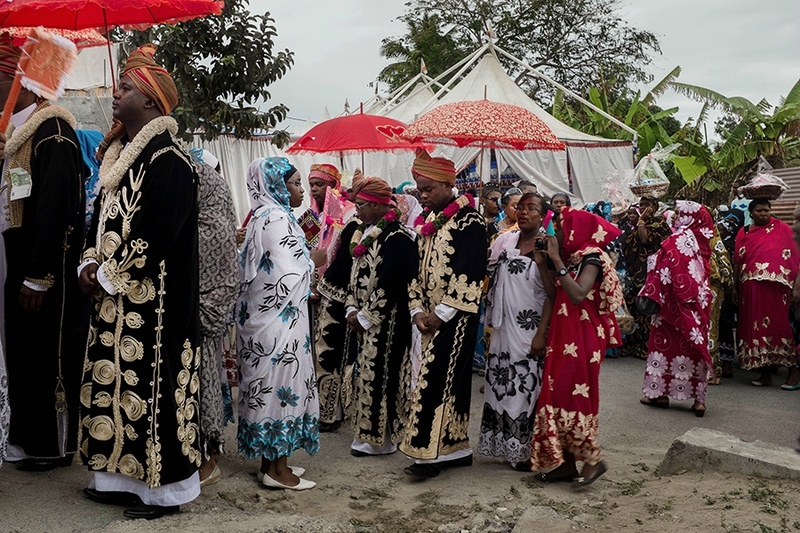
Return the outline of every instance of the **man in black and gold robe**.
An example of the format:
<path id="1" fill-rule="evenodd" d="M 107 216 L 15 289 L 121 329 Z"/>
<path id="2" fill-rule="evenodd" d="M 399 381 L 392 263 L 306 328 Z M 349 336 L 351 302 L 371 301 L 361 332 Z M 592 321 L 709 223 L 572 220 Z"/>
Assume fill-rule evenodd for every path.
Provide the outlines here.
<path id="1" fill-rule="evenodd" d="M 400 447 L 401 452 L 417 460 L 404 471 L 417 478 L 436 477 L 442 468 L 472 465 L 472 455 L 468 435 L 473 351 L 478 325 L 478 315 L 481 286 L 486 271 L 487 251 L 485 219 L 473 208 L 470 196 L 454 197 L 455 170 L 452 162 L 442 158 L 431 158 L 424 152 L 415 160 L 412 170 L 423 204 L 425 223 L 417 226 L 420 262 L 419 271 L 410 288 L 410 307 L 414 323 L 422 335 L 420 363 L 407 426 Z"/>
<path id="2" fill-rule="evenodd" d="M 394 453 L 407 419 L 411 366 L 409 355 L 412 327 L 409 310 L 409 285 L 418 272 L 418 253 L 413 233 L 400 221 L 400 211 L 392 206 L 392 188 L 382 179 L 371 177 L 354 182 L 351 194 L 361 221 L 350 241 L 342 242 L 341 247 L 353 256 L 346 303 L 347 322 L 351 330 L 356 354 L 352 382 L 353 393 L 348 414 L 355 434 L 350 453 L 356 457 Z"/>
<path id="3" fill-rule="evenodd" d="M 200 382 L 197 173 L 191 159 L 176 140 L 177 122 L 167 115 L 177 103 L 177 91 L 168 73 L 153 61 L 154 46 L 148 45 L 131 52 L 112 105 L 118 124 L 100 145 L 102 194 L 79 274 L 83 289 L 93 293 L 94 303 L 81 394 L 81 419 L 79 442 L 82 461 L 95 473 L 85 496 L 100 503 L 132 505 L 123 515 L 132 518 L 156 518 L 174 512 L 200 494 L 198 468 L 202 459 L 199 442 L 199 390 Z"/>
<path id="4" fill-rule="evenodd" d="M 315 370 L 319 392 L 320 412 L 320 432 L 334 431 L 340 427 L 343 414 L 343 401 L 351 392 L 345 390 L 348 385 L 343 378 L 352 363 L 351 353 L 354 346 L 350 340 L 351 334 L 345 319 L 345 305 L 352 264 L 352 257 L 349 250 L 349 243 L 361 221 L 354 217 L 341 232 L 341 244 L 337 249 L 332 262 L 317 283 L 315 290 L 319 293 L 313 329 L 315 352 Z"/>
<path id="5" fill-rule="evenodd" d="M 13 130 L 5 145 L 0 196 L 0 226 L 3 232 L 7 272 L 4 297 L 6 354 L 8 373 L 9 402 L 11 407 L 9 461 L 19 460 L 19 469 L 41 471 L 69 465 L 77 449 L 78 403 L 81 371 L 88 321 L 84 300 L 74 274 L 78 265 L 84 232 L 83 163 L 75 130 L 76 120 L 67 110 L 50 104 L 29 90 L 22 88 L 11 119 Z M 6 33 L 0 40 L 0 105 L 5 103 L 20 53 Z M 13 184 L 21 175 L 31 180 L 29 189 Z"/>

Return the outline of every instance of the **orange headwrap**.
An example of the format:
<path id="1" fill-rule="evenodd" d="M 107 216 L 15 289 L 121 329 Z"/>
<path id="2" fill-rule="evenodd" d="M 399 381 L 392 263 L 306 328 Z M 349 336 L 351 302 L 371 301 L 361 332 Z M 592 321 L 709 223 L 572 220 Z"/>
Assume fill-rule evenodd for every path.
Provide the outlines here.
<path id="1" fill-rule="evenodd" d="M 133 51 L 128 58 L 122 76 L 128 76 L 137 88 L 145 95 L 156 103 L 163 114 L 168 115 L 178 102 L 178 96 L 177 89 L 169 73 L 155 62 L 153 58 L 157 48 L 151 44 L 147 44 Z"/>
<path id="2" fill-rule="evenodd" d="M 424 150 L 418 150 L 417 155 L 412 167 L 412 175 L 419 176 L 436 181 L 454 185 L 456 178 L 454 163 L 448 159 L 439 157 L 433 158 Z"/>
<path id="3" fill-rule="evenodd" d="M 0 37 L 0 72 L 6 73 L 13 77 L 16 73 L 18 63 L 21 56 L 21 49 L 13 44 L 13 39 L 8 33 L 4 32 Z"/>
<path id="4" fill-rule="evenodd" d="M 308 179 L 315 178 L 331 183 L 333 188 L 340 188 L 341 174 L 335 166 L 328 164 L 312 164 Z"/>
<path id="5" fill-rule="evenodd" d="M 351 199 L 360 198 L 368 202 L 372 202 L 382 204 L 393 204 L 392 192 L 392 188 L 387 182 L 380 178 L 374 177 L 363 178 L 354 179 L 351 191 Z"/>

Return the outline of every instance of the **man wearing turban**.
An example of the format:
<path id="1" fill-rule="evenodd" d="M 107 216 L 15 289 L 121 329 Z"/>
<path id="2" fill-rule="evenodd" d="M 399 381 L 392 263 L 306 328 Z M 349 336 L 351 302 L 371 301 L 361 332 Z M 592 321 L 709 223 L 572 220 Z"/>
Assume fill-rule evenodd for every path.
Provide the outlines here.
<path id="1" fill-rule="evenodd" d="M 168 114 L 177 103 L 177 90 L 168 73 L 153 61 L 154 46 L 146 45 L 130 53 L 111 107 L 117 123 L 101 145 L 102 164 L 99 171 L 102 191 L 98 213 L 88 236 L 78 277 L 85 292 L 93 296 L 93 311 L 81 393 L 81 409 L 78 441 L 83 463 L 95 474 L 84 494 L 96 502 L 131 506 L 123 513 L 130 518 L 156 518 L 178 511 L 180 505 L 195 499 L 200 493 L 198 467 L 203 459 L 199 444 L 200 329 L 198 295 L 198 177 L 191 159 L 177 141 L 178 125 Z"/>
<path id="2" fill-rule="evenodd" d="M 413 477 L 428 478 L 437 476 L 442 468 L 472 465 L 472 455 L 468 437 L 473 353 L 477 331 L 481 286 L 486 270 L 487 247 L 486 226 L 483 218 L 474 208 L 474 200 L 468 195 L 455 198 L 452 190 L 456 175 L 453 163 L 445 158 L 432 158 L 421 150 L 411 169 L 425 209 L 416 225 L 420 260 L 418 272 L 410 287 L 410 308 L 414 323 L 421 335 L 421 351 L 410 413 L 400 450 L 417 461 L 404 471 Z"/>
<path id="3" fill-rule="evenodd" d="M 5 324 L 5 352 L 8 374 L 8 396 L 11 410 L 8 461 L 19 461 L 19 469 L 43 471 L 70 465 L 76 452 L 80 379 L 88 322 L 86 306 L 75 276 L 85 231 L 83 178 L 85 170 L 75 130 L 76 120 L 67 110 L 53 105 L 28 89 L 22 88 L 13 111 L 8 131 L 0 135 L 0 143 L 4 143 L 0 197 L 0 300 L 0 316 L 0 324 Z M 0 36 L 0 106 L 6 103 L 21 53 L 6 33 Z M 4 432 L 0 428 L 0 442 Z"/>
<path id="4" fill-rule="evenodd" d="M 357 371 L 353 372 L 352 393 L 348 416 L 355 437 L 350 450 L 355 457 L 386 454 L 395 452 L 407 419 L 411 364 L 409 357 L 412 328 L 409 311 L 409 283 L 417 275 L 418 255 L 413 233 L 401 222 L 401 214 L 393 199 L 392 188 L 380 177 L 354 179 L 351 197 L 358 212 L 358 219 L 351 222 L 343 233 L 344 238 L 329 272 L 347 264 L 351 265 L 345 288 L 346 320 L 350 330 L 348 353 L 352 353 Z"/>
<path id="5" fill-rule="evenodd" d="M 313 326 L 316 358 L 316 370 L 320 399 L 320 432 L 334 431 L 340 427 L 342 418 L 341 401 L 343 365 L 347 360 L 343 351 L 346 344 L 347 329 L 345 325 L 344 293 L 349 279 L 350 265 L 349 259 L 345 258 L 346 264 L 340 262 L 340 268 L 327 276 L 327 271 L 332 264 L 343 239 L 349 242 L 350 235 L 345 236 L 343 229 L 356 213 L 353 204 L 341 193 L 341 174 L 335 166 L 328 164 L 316 164 L 311 167 L 308 177 L 312 207 L 301 217 L 300 222 L 306 234 L 307 244 L 316 263 L 319 280 L 312 290 L 320 296 L 317 304 Z"/>

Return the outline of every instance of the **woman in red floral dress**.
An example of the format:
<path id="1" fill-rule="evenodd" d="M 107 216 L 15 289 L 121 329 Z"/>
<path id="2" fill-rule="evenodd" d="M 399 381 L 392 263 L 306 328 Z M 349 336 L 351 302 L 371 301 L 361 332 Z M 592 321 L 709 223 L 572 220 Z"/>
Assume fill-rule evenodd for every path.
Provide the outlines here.
<path id="1" fill-rule="evenodd" d="M 709 372 L 713 367 L 708 345 L 712 296 L 709 283 L 711 248 L 709 243 L 713 235 L 713 220 L 707 209 L 698 203 L 687 201 L 677 201 L 674 234 L 662 243 L 662 249 L 650 259 L 647 281 L 638 296 L 654 300 L 659 306 L 659 312 L 653 316 L 643 388 L 644 397 L 640 402 L 653 407 L 668 408 L 670 396 L 677 400 L 695 399 L 692 408 L 698 418 L 704 415 Z"/>
<path id="2" fill-rule="evenodd" d="M 614 311 L 622 304 L 623 296 L 614 265 L 604 251 L 605 247 L 620 235 L 620 230 L 602 218 L 584 211 L 563 207 L 558 220 L 555 237 L 547 236 L 547 255 L 555 267 L 542 277 L 549 296 L 554 302 L 549 332 L 542 380 L 543 384 L 537 407 L 531 457 L 532 471 L 553 470 L 537 475 L 541 481 L 574 481 L 573 488 L 580 488 L 590 484 L 606 471 L 606 466 L 600 459 L 601 451 L 597 442 L 599 399 L 599 370 L 607 347 L 619 347 L 621 340 Z M 577 471 L 576 460 L 584 463 L 581 473 Z"/>

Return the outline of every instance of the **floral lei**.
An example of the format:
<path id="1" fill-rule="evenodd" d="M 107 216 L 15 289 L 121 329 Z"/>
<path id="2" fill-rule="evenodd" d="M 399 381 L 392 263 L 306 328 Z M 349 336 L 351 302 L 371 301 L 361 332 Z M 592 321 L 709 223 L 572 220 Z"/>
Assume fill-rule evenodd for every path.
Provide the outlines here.
<path id="1" fill-rule="evenodd" d="M 352 256 L 355 258 L 362 256 L 366 252 L 376 239 L 389 224 L 397 220 L 402 215 L 398 208 L 392 208 L 381 218 L 363 241 L 361 242 L 363 232 L 366 227 L 366 223 L 361 223 L 356 230 L 351 240 L 349 249 Z"/>
<path id="2" fill-rule="evenodd" d="M 425 222 L 431 211 L 427 206 L 417 218 L 415 222 L 415 228 L 421 235 L 426 237 L 434 234 L 446 224 L 458 211 L 467 206 L 474 207 L 474 197 L 469 194 L 464 194 L 446 206 L 440 214 L 431 222 Z"/>

